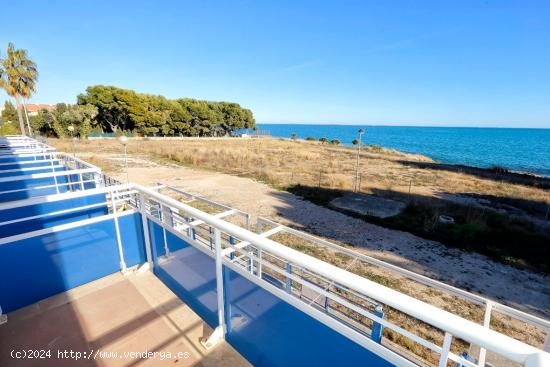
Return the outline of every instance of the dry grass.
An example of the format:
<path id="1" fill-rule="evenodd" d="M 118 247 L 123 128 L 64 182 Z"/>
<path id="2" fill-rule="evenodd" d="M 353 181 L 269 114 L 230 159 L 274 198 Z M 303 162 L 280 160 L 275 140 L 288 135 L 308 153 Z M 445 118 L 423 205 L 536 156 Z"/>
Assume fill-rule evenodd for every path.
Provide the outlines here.
<path id="1" fill-rule="evenodd" d="M 323 145 L 317 142 L 265 139 L 190 139 L 182 141 L 129 141 L 128 154 L 143 156 L 158 160 L 167 160 L 187 166 L 250 177 L 280 188 L 299 185 L 337 189 L 351 189 L 354 183 L 356 150 L 352 148 Z M 390 192 L 394 195 L 419 195 L 436 198 L 442 193 L 473 193 L 535 201 L 550 204 L 550 198 L 546 189 L 480 177 L 471 174 L 427 168 L 417 168 L 402 161 L 430 163 L 430 159 L 422 156 L 405 154 L 376 147 L 370 147 L 361 152 L 361 192 Z M 483 307 L 361 262 L 355 262 L 348 270 L 480 324 L 483 316 Z M 538 347 L 543 345 L 545 332 L 495 312 L 491 328 Z M 444 334 L 432 327 L 390 308 L 385 308 L 387 319 L 441 346 Z M 281 235 L 271 237 L 284 244 L 343 268 L 349 267 L 351 258 Z M 92 153 L 97 152 L 119 154 L 124 150 L 116 140 L 78 141 L 76 151 Z M 387 329 L 384 334 L 385 338 L 433 363 L 438 358 L 435 354 Z M 61 150 L 70 151 L 70 142 L 61 140 L 52 140 L 52 144 Z M 453 345 L 453 351 L 459 353 L 467 349 L 467 344 L 457 340 Z M 109 167 L 108 161 L 98 158 L 93 163 L 103 168 Z"/>
<path id="2" fill-rule="evenodd" d="M 297 184 L 308 186 L 341 189 L 352 189 L 354 184 L 356 155 L 356 149 L 305 141 L 268 138 L 256 139 L 189 139 L 181 141 L 165 141 L 151 140 L 129 141 L 128 146 L 128 153 L 175 161 L 187 166 L 205 168 L 232 174 L 242 175 L 264 181 L 277 187 L 286 187 Z M 377 147 L 366 147 L 361 153 L 361 191 L 366 193 L 383 191 L 406 195 L 410 194 L 437 197 L 442 193 L 473 193 L 528 200 L 550 204 L 550 196 L 547 190 L 498 180 L 479 177 L 467 173 L 451 172 L 429 168 L 418 168 L 402 162 L 432 162 L 429 158 L 418 155 L 405 154 Z M 112 153 L 122 153 L 122 148 L 117 140 L 77 141 L 77 151 Z M 61 150 L 70 151 L 70 142 L 66 140 L 51 140 L 52 144 Z"/>

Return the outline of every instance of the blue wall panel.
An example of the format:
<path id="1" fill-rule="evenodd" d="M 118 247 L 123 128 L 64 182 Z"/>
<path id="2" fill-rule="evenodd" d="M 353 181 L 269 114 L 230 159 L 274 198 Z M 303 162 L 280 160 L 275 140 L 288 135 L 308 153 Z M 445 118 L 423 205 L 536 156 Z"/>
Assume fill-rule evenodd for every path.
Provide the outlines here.
<path id="1" fill-rule="evenodd" d="M 51 167 L 52 163 L 52 162 L 45 162 L 41 160 L 38 160 L 32 163 L 29 163 L 21 164 L 18 162 L 11 162 L 11 164 L 5 164 L 3 163 L 8 163 L 10 162 L 5 162 L 0 160 L 0 164 L 4 164 L 5 165 L 0 165 L 0 172 L 6 170 L 25 168 L 34 167 Z M 53 162 L 53 166 L 54 165 L 56 165 L 61 164 L 57 160 Z"/>
<path id="2" fill-rule="evenodd" d="M 5 312 L 9 312 L 48 297 L 113 273 L 120 270 L 119 259 L 114 220 L 110 219 L 101 222 L 67 230 L 0 245 L 0 281 L 2 285 L 0 289 L 0 304 Z M 119 218 L 122 245 L 127 265 L 133 266 L 146 260 L 141 220 L 139 212 Z"/>
<path id="3" fill-rule="evenodd" d="M 0 226 L 0 237 L 5 237 L 37 230 L 50 227 L 57 225 L 76 221 L 107 214 L 107 208 L 105 204 L 104 206 L 75 211 L 68 213 L 44 217 L 6 225 Z M 106 200 L 105 194 L 97 194 L 84 197 L 76 198 L 53 202 L 49 202 L 28 206 L 4 210 L 0 210 L 0 222 L 33 216 L 95 204 L 104 203 Z"/>
<path id="4" fill-rule="evenodd" d="M 215 263 L 213 259 L 167 231 L 167 239 L 171 253 L 170 258 L 164 261 L 156 262 L 154 269 L 155 274 L 195 312 L 212 327 L 216 327 L 218 323 L 217 318 L 217 299 L 215 269 Z M 151 237 L 152 245 L 155 250 L 159 248 L 159 243 L 163 244 L 162 231 L 160 236 L 156 235 Z"/>
<path id="5" fill-rule="evenodd" d="M 6 172 L 2 170 L 0 170 L 0 177 L 11 177 L 27 175 L 52 172 L 52 168 L 47 166 L 44 167 L 39 169 L 30 170 L 23 170 Z M 64 169 L 64 167 L 58 167 L 53 170 L 57 172 L 65 170 Z M 18 167 L 19 170 L 22 167 Z"/>
<path id="6" fill-rule="evenodd" d="M 77 228 L 22 240 L 0 246 L 0 257 L 2 265 L 0 269 L 0 279 L 2 283 L 2 288 L 0 292 L 0 304 L 4 311 L 9 312 L 40 300 L 115 272 L 119 270 L 119 263 L 114 223 L 113 219 Z"/>
<path id="7" fill-rule="evenodd" d="M 146 262 L 146 254 L 143 233 L 142 221 L 140 213 L 133 213 L 135 214 L 119 217 L 119 225 L 124 257 L 126 264 L 129 267 Z"/>
<path id="8" fill-rule="evenodd" d="M 0 183 L 0 192 L 10 190 L 29 189 L 35 187 L 42 186 L 55 185 L 55 181 L 53 177 L 47 177 L 38 179 L 22 180 Z M 56 192 L 55 187 L 48 187 L 50 188 L 26 190 L 8 193 L 0 193 L 0 202 L 5 202 L 25 199 L 30 197 L 34 197 L 55 194 Z M 56 178 L 59 185 L 67 183 L 67 178 L 64 176 L 60 176 Z M 67 185 L 63 186 L 59 186 L 59 192 L 67 192 Z"/>
<path id="9" fill-rule="evenodd" d="M 227 341 L 240 353 L 255 366 L 284 367 L 291 365 L 314 366 L 363 365 L 377 367 L 390 367 L 389 363 L 265 290 L 224 266 L 224 287 L 226 294 L 226 319 L 228 323 Z M 217 308 L 215 266 L 214 259 L 206 255 L 167 231 L 167 239 L 172 256 L 156 262 L 154 270 L 156 275 L 175 293 L 213 328 L 217 326 Z M 155 249 L 159 248 L 163 237 L 157 233 L 150 235 Z M 150 225 L 151 230 L 156 225 Z"/>

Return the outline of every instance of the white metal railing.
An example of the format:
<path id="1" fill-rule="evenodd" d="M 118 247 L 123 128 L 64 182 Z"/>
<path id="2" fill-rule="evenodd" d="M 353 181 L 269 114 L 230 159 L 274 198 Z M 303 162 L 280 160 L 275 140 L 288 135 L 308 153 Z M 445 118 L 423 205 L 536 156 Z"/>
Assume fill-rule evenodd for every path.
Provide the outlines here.
<path id="1" fill-rule="evenodd" d="M 179 230 L 174 226 L 169 225 L 169 220 L 159 220 L 156 214 L 147 210 L 151 205 L 141 207 L 142 213 L 211 256 L 216 257 L 217 267 L 221 264 L 225 265 L 315 317 L 339 332 L 366 347 L 397 365 L 410 366 L 414 363 L 363 335 L 352 328 L 327 315 L 302 301 L 297 300 L 295 296 L 263 279 L 267 269 L 298 284 L 295 288 L 306 287 L 355 312 L 439 354 L 439 366 L 445 366 L 449 360 L 468 366 L 477 366 L 472 362 L 455 354 L 450 351 L 452 340 L 458 338 L 500 355 L 512 361 L 529 366 L 546 366 L 550 362 L 548 354 L 541 350 L 433 306 L 310 256 L 277 243 L 259 234 L 254 233 L 156 192 L 138 185 L 131 185 L 142 194 L 142 202 L 152 202 L 157 206 L 170 208 L 202 222 L 215 230 L 213 236 L 208 236 L 206 243 L 190 235 L 186 228 Z M 349 290 L 367 299 L 371 299 L 427 324 L 445 334 L 443 345 L 437 345 L 376 315 L 368 309 L 351 303 L 329 288 L 335 285 L 341 289 Z M 287 264 L 330 281 L 329 287 L 319 284 L 313 284 L 277 265 L 277 261 Z M 251 267 L 249 261 L 241 262 L 242 256 L 230 257 L 234 253 L 250 258 L 255 264 Z M 234 246 L 221 241 L 226 235 L 236 241 Z M 209 245 L 210 238 L 214 239 L 213 250 Z M 222 314 L 219 325 L 224 325 Z M 276 260 L 266 260 L 269 256 Z M 222 281 L 218 271 L 218 281 Z"/>
<path id="2" fill-rule="evenodd" d="M 215 258 L 218 305 L 219 330 L 226 331 L 224 316 L 223 266 L 227 267 L 350 339 L 398 366 L 415 366 L 409 356 L 372 340 L 372 329 L 379 324 L 440 356 L 437 364 L 441 367 L 452 361 L 465 366 L 481 366 L 451 352 L 452 341 L 460 339 L 515 362 L 530 367 L 550 367 L 550 355 L 546 352 L 387 287 L 276 242 L 267 237 L 285 230 L 278 225 L 263 233 L 256 233 L 226 220 L 231 215 L 245 216 L 250 225 L 248 214 L 223 206 L 217 206 L 221 213 L 211 214 L 157 192 L 165 188 L 185 196 L 183 192 L 164 186 L 151 189 L 135 184 L 102 187 L 88 190 L 27 199 L 0 205 L 0 210 L 53 200 L 104 193 L 110 214 L 0 239 L 0 245 L 20 239 L 77 227 L 85 224 L 114 218 L 121 270 L 126 270 L 118 217 L 141 211 L 147 261 L 152 267 L 152 254 L 147 218 L 162 226 L 167 256 L 169 251 L 166 241 L 166 231 L 173 233 L 207 255 Z M 376 313 L 378 305 L 383 305 L 437 329 L 444 337 L 441 345 L 416 334 L 414 330 L 407 330 Z M 94 174 L 94 182 L 103 183 L 98 167 L 73 170 L 0 178 L 0 183 L 18 179 L 28 179 L 87 173 Z M 446 285 L 440 285 L 400 269 L 402 275 L 433 284 L 463 296 L 465 292 Z M 34 152 L 28 156 L 42 156 L 44 160 L 54 161 L 53 157 L 68 156 L 54 152 Z M 504 306 L 486 302 L 493 309 L 510 313 L 517 317 L 526 315 L 516 310 L 510 311 Z M 82 167 L 86 162 L 67 159 L 64 163 Z M 21 222 L 42 216 L 36 215 L 17 219 Z M 185 201 L 194 201 L 202 199 L 192 195 Z M 375 264 L 395 271 L 389 264 Z M 84 180 L 81 175 L 79 182 L 83 186 Z"/>
<path id="3" fill-rule="evenodd" d="M 450 361 L 472 367 L 476 364 L 451 352 L 451 343 L 455 337 L 475 344 L 525 366 L 550 366 L 549 355 L 543 351 L 396 291 L 273 241 L 267 237 L 282 230 L 277 226 L 261 234 L 255 233 L 157 192 L 162 186 L 152 189 L 133 184 L 104 187 L 83 192 L 72 192 L 0 204 L 0 210 L 102 193 L 106 194 L 106 204 L 110 214 L 0 239 L 1 245 L 25 238 L 68 229 L 103 220 L 114 219 L 116 231 L 121 270 L 126 270 L 118 222 L 120 216 L 141 211 L 146 245 L 147 262 L 152 264 L 151 246 L 149 242 L 147 218 L 161 225 L 165 231 L 170 231 L 204 253 L 216 259 L 220 327 L 224 328 L 223 304 L 224 304 L 222 265 L 226 266 L 345 336 L 398 366 L 416 366 L 406 355 L 373 341 L 362 320 L 369 320 L 371 329 L 376 323 L 401 335 L 439 355 L 439 365 L 444 366 Z M 379 303 L 430 325 L 444 333 L 444 341 L 441 346 L 415 334 L 414 330 L 407 330 L 376 313 L 376 307 Z M 178 218 L 183 218 L 188 227 L 179 226 Z M 280 280 L 280 284 L 273 284 L 273 278 Z M 330 302 L 329 312 L 323 305 Z"/>

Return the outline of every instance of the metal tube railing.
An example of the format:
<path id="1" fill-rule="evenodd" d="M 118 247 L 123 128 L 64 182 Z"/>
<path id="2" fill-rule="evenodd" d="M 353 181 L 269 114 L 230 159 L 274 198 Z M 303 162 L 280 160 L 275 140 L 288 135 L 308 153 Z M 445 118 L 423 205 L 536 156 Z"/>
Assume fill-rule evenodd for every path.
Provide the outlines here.
<path id="1" fill-rule="evenodd" d="M 189 206 L 139 185 L 132 185 L 132 187 L 156 201 L 190 214 L 195 218 L 201 220 L 213 228 L 245 241 L 263 251 L 272 253 L 293 263 L 311 270 L 363 295 L 367 296 L 437 328 L 445 332 L 452 337 L 457 337 L 499 354 L 513 361 L 528 365 L 537 361 L 540 356 L 540 361 L 550 358 L 548 354 L 534 347 L 506 336 L 431 305 L 376 283 L 364 278 L 258 235 Z"/>

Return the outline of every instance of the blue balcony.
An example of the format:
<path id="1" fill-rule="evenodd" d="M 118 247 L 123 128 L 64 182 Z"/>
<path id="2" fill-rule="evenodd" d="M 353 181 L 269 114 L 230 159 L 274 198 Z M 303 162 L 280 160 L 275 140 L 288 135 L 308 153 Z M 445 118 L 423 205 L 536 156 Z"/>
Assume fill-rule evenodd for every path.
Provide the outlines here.
<path id="1" fill-rule="evenodd" d="M 483 366 L 488 362 L 504 365 L 549 366 L 549 355 L 542 350 L 491 330 L 490 321 L 495 312 L 542 329 L 550 329 L 550 322 L 344 248 L 263 218 L 258 218 L 254 232 L 249 214 L 164 185 L 148 188 L 133 184 L 122 184 L 104 176 L 98 168 L 26 137 L 7 137 L 0 140 L 0 302 L 5 322 L 0 327 L 0 365 L 135 365 L 146 362 L 155 365 L 183 365 L 332 366 L 337 365 L 404 366 L 432 365 Z M 293 236 L 339 256 L 383 269 L 485 307 L 484 325 L 480 325 L 369 280 L 349 271 L 274 241 L 277 235 Z M 400 325 L 389 313 L 411 321 L 410 325 L 429 327 L 439 337 L 427 338 L 417 329 Z M 20 354 L 38 349 L 36 359 Z M 63 358 L 64 351 L 73 351 L 73 358 Z"/>

